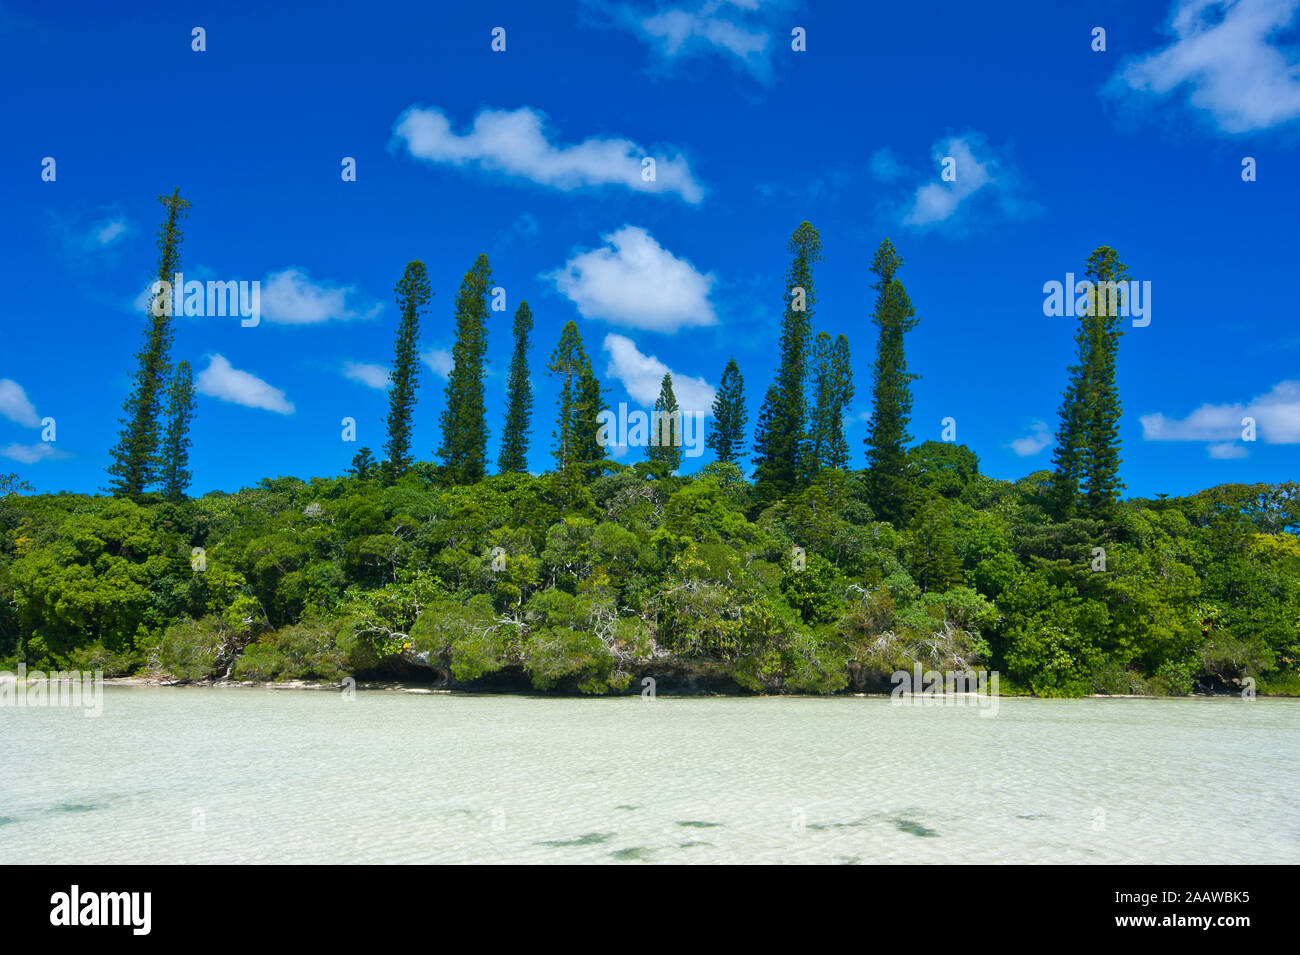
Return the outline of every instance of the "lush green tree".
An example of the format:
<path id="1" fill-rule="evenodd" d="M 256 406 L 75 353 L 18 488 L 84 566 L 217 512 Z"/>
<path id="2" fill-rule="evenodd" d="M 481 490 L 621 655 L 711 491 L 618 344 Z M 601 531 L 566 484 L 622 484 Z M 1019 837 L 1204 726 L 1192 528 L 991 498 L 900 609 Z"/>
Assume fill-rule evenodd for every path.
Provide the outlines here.
<path id="1" fill-rule="evenodd" d="M 168 284 L 156 292 L 151 300 L 143 341 L 135 356 L 136 364 L 132 388 L 123 406 L 124 417 L 120 419 L 121 429 L 116 443 L 111 451 L 112 462 L 108 469 L 111 478 L 109 490 L 116 496 L 138 497 L 158 480 L 161 464 L 159 455 L 160 423 L 166 380 L 170 370 L 169 353 L 172 340 L 172 297 L 166 293 L 180 268 L 181 220 L 191 205 L 175 188 L 172 196 L 158 196 L 166 211 L 157 239 L 158 253 L 157 280 Z"/>
<path id="2" fill-rule="evenodd" d="M 912 407 L 911 382 L 920 377 L 907 371 L 903 336 L 919 324 L 913 307 L 897 272 L 904 263 L 887 237 L 876 251 L 871 267 L 878 280 L 873 286 L 877 293 L 872 319 L 878 330 L 877 356 L 873 368 L 873 410 L 867 426 L 868 434 L 864 441 L 867 447 L 869 501 L 878 518 L 897 524 L 906 519 L 909 496 L 906 471 L 906 445 L 911 439 L 908 429 Z"/>
<path id="3" fill-rule="evenodd" d="M 817 299 L 812 267 L 823 258 L 820 233 L 806 220 L 794 232 L 788 244 L 792 260 L 787 272 L 783 299 L 785 304 L 779 345 L 780 358 L 774 384 L 766 393 L 756 432 L 754 447 L 755 480 L 760 499 L 773 500 L 794 489 L 804 478 L 808 463 L 808 411 L 806 393 L 812 320 Z"/>
<path id="4" fill-rule="evenodd" d="M 743 456 L 748 413 L 745 406 L 744 381 L 733 355 L 723 370 L 712 407 L 714 422 L 706 438 L 706 446 L 715 452 L 718 461 L 725 463 L 737 462 Z"/>
<path id="5" fill-rule="evenodd" d="M 168 391 L 167 410 L 167 427 L 163 442 L 163 465 L 162 480 L 164 493 L 170 500 L 181 500 L 184 496 L 193 477 L 189 469 L 190 430 L 197 408 L 191 367 L 187 361 L 180 361 L 176 365 Z"/>
<path id="6" fill-rule="evenodd" d="M 547 367 L 549 375 L 558 379 L 560 383 L 553 451 L 557 471 L 563 472 L 580 459 L 579 443 L 580 409 L 582 398 L 580 382 L 590 366 L 576 322 L 570 320 L 563 327 L 559 341 L 552 353 Z"/>
<path id="7" fill-rule="evenodd" d="M 483 478 L 486 470 L 486 449 L 488 433 L 485 415 L 484 378 L 486 373 L 487 323 L 489 312 L 488 299 L 492 278 L 488 256 L 480 254 L 462 281 L 455 306 L 456 339 L 452 352 L 453 366 L 448 376 L 445 392 L 445 406 L 441 416 L 442 444 L 438 453 L 444 462 L 446 474 L 455 484 L 471 484 Z"/>
<path id="8" fill-rule="evenodd" d="M 962 582 L 961 568 L 954 547 L 954 530 L 948 506 L 941 497 L 932 496 L 925 499 L 917 509 L 910 526 L 913 548 L 911 564 L 911 575 L 923 592 L 943 592 Z"/>
<path id="9" fill-rule="evenodd" d="M 683 438 L 681 412 L 673 389 L 671 375 L 666 372 L 661 382 L 661 389 L 654 406 L 650 429 L 650 440 L 646 450 L 647 460 L 663 463 L 670 474 L 680 469 L 683 458 Z"/>
<path id="10" fill-rule="evenodd" d="M 854 394 L 848 338 L 842 334 L 833 340 L 825 331 L 816 336 L 813 348 L 813 367 L 815 406 L 812 415 L 812 451 L 809 465 L 816 469 L 823 467 L 845 470 L 850 466 L 849 448 L 844 430 L 844 416 L 850 409 Z"/>
<path id="11" fill-rule="evenodd" d="M 594 373 L 589 357 L 587 358 L 579 374 L 576 391 L 577 396 L 574 408 L 575 461 L 587 465 L 582 472 L 584 479 L 589 482 L 601 474 L 601 467 L 597 463 L 607 458 L 606 449 L 599 439 L 601 413 L 607 409 L 605 390 Z"/>
<path id="12" fill-rule="evenodd" d="M 14 473 L 9 473 L 5 474 L 0 474 L 0 498 L 12 493 L 29 492 L 34 490 L 33 486 Z"/>
<path id="13" fill-rule="evenodd" d="M 1068 369 L 1068 381 L 1062 402 L 1053 458 L 1054 471 L 1049 499 L 1056 519 L 1066 521 L 1077 514 L 1110 526 L 1117 516 L 1119 496 L 1124 486 L 1119 476 L 1120 454 L 1119 423 L 1122 411 L 1116 380 L 1117 359 L 1125 292 L 1120 284 L 1127 282 L 1128 271 L 1113 249 L 1101 245 L 1088 258 L 1086 275 L 1089 282 L 1086 305 L 1081 311 L 1075 337 L 1076 362 Z"/>
<path id="14" fill-rule="evenodd" d="M 526 472 L 529 436 L 534 398 L 528 364 L 529 337 L 533 326 L 533 316 L 525 300 L 520 304 L 515 313 L 512 330 L 514 343 L 507 384 L 506 415 L 498 461 L 498 472 Z"/>
<path id="15" fill-rule="evenodd" d="M 387 478 L 390 482 L 405 473 L 412 461 L 413 419 L 419 382 L 420 360 L 418 349 L 420 334 L 420 317 L 431 301 L 432 293 L 424 264 L 416 259 L 407 264 L 401 279 L 394 288 L 400 317 L 394 344 L 394 358 L 390 373 L 389 408 L 387 423 L 386 459 L 384 469 Z"/>
<path id="16" fill-rule="evenodd" d="M 373 457 L 369 447 L 363 447 L 356 453 L 352 459 L 348 473 L 357 478 L 364 479 L 371 477 L 378 471 L 378 466 Z"/>

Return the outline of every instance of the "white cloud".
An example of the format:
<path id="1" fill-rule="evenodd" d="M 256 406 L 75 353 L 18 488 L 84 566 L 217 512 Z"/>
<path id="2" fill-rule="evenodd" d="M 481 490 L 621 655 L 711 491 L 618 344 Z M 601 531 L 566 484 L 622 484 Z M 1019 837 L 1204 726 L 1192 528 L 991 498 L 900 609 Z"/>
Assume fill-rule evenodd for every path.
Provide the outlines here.
<path id="1" fill-rule="evenodd" d="M 52 443 L 39 442 L 31 445 L 12 443 L 0 449 L 0 455 L 25 464 L 35 464 L 42 460 L 57 460 L 71 456 L 65 452 L 57 450 Z"/>
<path id="2" fill-rule="evenodd" d="M 1181 0 L 1175 6 L 1167 31 L 1174 40 L 1162 49 L 1127 62 L 1110 81 L 1106 90 L 1113 95 L 1150 94 L 1162 98 L 1185 86 L 1191 106 L 1209 113 L 1220 130 L 1234 135 L 1265 129 L 1300 118 L 1300 57 L 1295 46 L 1283 47 L 1269 41 L 1295 20 L 1300 0 Z"/>
<path id="3" fill-rule="evenodd" d="M 224 401 L 248 407 L 266 410 L 281 414 L 294 414 L 294 405 L 286 399 L 285 393 L 252 374 L 232 367 L 228 360 L 219 354 L 209 355 L 210 365 L 197 376 L 196 389 L 198 393 Z"/>
<path id="4" fill-rule="evenodd" d="M 288 268 L 279 272 L 270 273 L 261 283 L 261 316 L 268 322 L 283 324 L 314 324 L 336 319 L 343 320 L 374 317 L 381 309 L 376 302 L 362 309 L 348 303 L 349 297 L 357 294 L 354 286 L 332 286 L 326 283 L 314 283 L 305 271 L 294 268 Z"/>
<path id="5" fill-rule="evenodd" d="M 1246 447 L 1242 444 L 1238 444 L 1230 442 L 1209 445 L 1207 449 L 1210 457 L 1214 459 L 1237 459 L 1246 458 L 1248 454 Z"/>
<path id="6" fill-rule="evenodd" d="M 716 391 L 704 379 L 675 373 L 656 357 L 641 353 L 634 342 L 625 336 L 612 333 L 606 335 L 602 348 L 610 356 L 605 375 L 618 379 L 622 383 L 630 398 L 647 409 L 652 408 L 659 395 L 663 375 L 671 374 L 674 394 L 683 412 L 702 412 L 710 415 Z"/>
<path id="7" fill-rule="evenodd" d="M 446 116 L 438 109 L 409 107 L 394 125 L 394 142 L 402 145 L 415 158 L 461 166 L 470 165 L 567 191 L 583 187 L 618 185 L 639 192 L 665 195 L 675 193 L 688 203 L 699 203 L 704 191 L 694 177 L 687 161 L 677 150 L 669 154 L 646 148 L 630 140 L 593 137 L 575 145 L 555 145 L 549 140 L 544 114 L 526 107 L 510 110 L 484 109 L 477 114 L 468 133 L 457 135 Z M 643 179 L 643 158 L 655 159 L 655 177 L 651 182 Z"/>
<path id="8" fill-rule="evenodd" d="M 795 4 L 782 0 L 702 0 L 654 10 L 632 3 L 601 3 L 597 0 L 589 0 L 588 6 L 603 10 L 611 25 L 629 31 L 647 44 L 663 66 L 671 67 L 675 60 L 718 54 L 734 67 L 745 71 L 762 83 L 772 80 L 774 52 L 788 42 L 793 24 L 778 22 L 780 15 Z"/>
<path id="9" fill-rule="evenodd" d="M 117 251 L 121 239 L 133 233 L 134 229 L 129 219 L 110 205 L 88 213 L 74 215 L 68 219 L 51 212 L 51 230 L 56 239 L 70 252 L 80 255 L 107 254 L 106 250 Z"/>
<path id="10" fill-rule="evenodd" d="M 447 378 L 450 374 L 454 366 L 453 356 L 450 351 L 443 349 L 434 349 L 422 354 L 421 358 L 428 367 L 439 376 Z"/>
<path id="11" fill-rule="evenodd" d="M 104 246 L 111 244 L 128 231 L 128 225 L 123 220 L 115 220 L 100 226 L 95 234 L 95 239 L 99 245 Z"/>
<path id="12" fill-rule="evenodd" d="M 1030 434 L 1013 440 L 1009 446 L 1016 455 L 1023 457 L 1032 456 L 1038 454 L 1051 444 L 1053 439 L 1047 424 L 1040 420 L 1035 420 L 1030 427 Z"/>
<path id="13" fill-rule="evenodd" d="M 676 257 L 662 247 L 645 229 L 627 225 L 615 232 L 601 237 L 607 246 L 577 254 L 561 269 L 543 276 L 554 281 L 557 288 L 575 304 L 583 317 L 603 320 L 626 327 L 672 333 L 683 327 L 715 325 L 717 320 L 708 295 L 717 278 L 711 273 L 701 274 L 687 261 Z"/>
<path id="14" fill-rule="evenodd" d="M 959 232 L 977 222 L 985 225 L 994 220 L 1023 218 L 1040 210 L 1036 204 L 1021 197 L 1018 173 L 1009 163 L 997 156 L 981 133 L 970 131 L 964 134 L 940 139 L 932 146 L 933 180 L 920 185 L 901 213 L 901 223 L 922 230 L 936 228 L 944 224 L 949 231 Z M 939 178 L 947 158 L 954 159 L 955 181 L 945 181 Z"/>
<path id="15" fill-rule="evenodd" d="M 27 427 L 39 427 L 41 420 L 21 385 L 10 379 L 0 379 L 0 415 L 19 425 Z"/>
<path id="16" fill-rule="evenodd" d="M 1244 427 L 1242 423 L 1244 417 L 1255 418 L 1257 440 L 1271 444 L 1300 444 L 1300 380 L 1287 380 L 1278 383 L 1268 392 L 1246 403 L 1204 404 L 1183 419 L 1171 418 L 1159 413 L 1140 416 L 1144 439 L 1149 441 L 1198 442 L 1206 443 L 1212 458 L 1244 457 L 1246 449 L 1242 445 L 1240 454 L 1227 452 L 1227 448 L 1241 441 Z"/>
<path id="17" fill-rule="evenodd" d="M 387 389 L 391 383 L 389 370 L 387 366 L 377 364 L 346 361 L 343 368 L 343 375 L 351 380 L 357 381 L 371 388 L 382 390 Z"/>
<path id="18" fill-rule="evenodd" d="M 940 228 L 951 235 L 960 235 L 993 222 L 1026 218 L 1042 211 L 1040 205 L 1023 196 L 1021 177 L 1011 162 L 997 155 L 983 134 L 971 130 L 959 135 L 948 135 L 931 146 L 932 172 L 927 174 L 928 181 L 917 187 L 910 196 L 893 202 L 888 214 L 901 225 L 922 231 Z M 886 149 L 881 149 L 872 160 L 872 174 L 882 182 L 891 177 L 897 178 L 906 172 Z M 940 178 L 947 167 L 958 177 L 950 182 Z M 954 160 L 953 164 L 945 164 L 946 159 Z"/>

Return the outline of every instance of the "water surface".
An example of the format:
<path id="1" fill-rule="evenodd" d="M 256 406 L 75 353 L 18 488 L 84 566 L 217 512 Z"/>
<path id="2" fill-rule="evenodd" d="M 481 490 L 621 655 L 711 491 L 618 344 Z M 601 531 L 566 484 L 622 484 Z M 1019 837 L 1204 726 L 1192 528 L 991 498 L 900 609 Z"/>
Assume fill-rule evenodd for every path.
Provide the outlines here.
<path id="1" fill-rule="evenodd" d="M 973 706 L 898 706 L 883 698 L 563 698 L 360 692 L 348 703 L 337 692 L 109 686 L 99 719 L 73 709 L 0 709 L 0 863 L 413 863 L 417 862 L 804 863 L 1300 863 L 1300 700 L 1004 700 L 992 719 Z"/>

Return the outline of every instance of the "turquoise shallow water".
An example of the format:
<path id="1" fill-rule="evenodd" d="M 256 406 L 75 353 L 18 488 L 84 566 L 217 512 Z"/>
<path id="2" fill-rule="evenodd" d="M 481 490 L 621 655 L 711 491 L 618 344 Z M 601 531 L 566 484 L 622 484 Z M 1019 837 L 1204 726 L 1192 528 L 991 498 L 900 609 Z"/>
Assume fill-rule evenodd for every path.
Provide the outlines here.
<path id="1" fill-rule="evenodd" d="M 1300 862 L 1300 700 L 1002 700 L 996 717 L 981 717 L 977 707 L 898 706 L 883 698 L 660 698 L 576 699 L 361 691 L 348 703 L 336 692 L 109 686 L 99 719 L 73 709 L 0 707 L 0 863 L 407 862 L 1207 863 Z"/>

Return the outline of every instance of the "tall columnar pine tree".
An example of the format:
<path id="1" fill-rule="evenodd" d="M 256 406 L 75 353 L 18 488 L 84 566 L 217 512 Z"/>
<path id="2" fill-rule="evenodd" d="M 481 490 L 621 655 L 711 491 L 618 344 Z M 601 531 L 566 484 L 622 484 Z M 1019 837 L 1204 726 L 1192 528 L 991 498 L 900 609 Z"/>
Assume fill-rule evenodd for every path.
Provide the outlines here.
<path id="1" fill-rule="evenodd" d="M 589 357 L 584 355 L 584 362 L 578 377 L 575 403 L 573 432 L 575 436 L 574 452 L 575 462 L 582 464 L 593 465 L 606 459 L 609 454 L 600 439 L 600 413 L 606 410 L 605 390 L 594 373 Z M 603 472 L 599 466 L 588 466 L 581 471 L 586 481 L 593 480 Z"/>
<path id="2" fill-rule="evenodd" d="M 666 372 L 661 382 L 661 389 L 654 406 L 654 413 L 651 423 L 651 434 L 646 451 L 647 460 L 664 464 L 669 474 L 681 469 L 683 456 L 681 412 L 673 389 L 671 375 Z"/>
<path id="3" fill-rule="evenodd" d="M 1076 363 L 1069 367 L 1069 379 L 1063 398 L 1053 460 L 1054 471 L 1049 494 L 1055 518 L 1063 521 L 1078 516 L 1110 524 L 1115 518 L 1123 485 L 1119 477 L 1120 455 L 1119 424 L 1122 412 L 1116 380 L 1119 339 L 1122 334 L 1122 310 L 1128 272 L 1115 250 L 1102 245 L 1087 259 L 1088 299 L 1080 313 L 1075 337 Z"/>
<path id="4" fill-rule="evenodd" d="M 485 415 L 484 383 L 487 341 L 488 296 L 492 278 L 488 256 L 480 254 L 463 279 L 457 297 L 455 309 L 456 340 L 452 352 L 453 365 L 445 388 L 445 406 L 440 420 L 443 437 L 439 455 L 452 482 L 458 484 L 472 484 L 482 479 L 486 472 L 486 451 L 488 432 Z"/>
<path id="5" fill-rule="evenodd" d="M 572 465 L 581 460 L 578 430 L 581 422 L 577 411 L 581 401 L 581 382 L 584 371 L 590 367 L 579 330 L 571 319 L 563 327 L 559 341 L 552 353 L 547 367 L 549 376 L 559 379 L 558 408 L 552 450 L 555 460 L 557 472 L 563 473 Z"/>
<path id="6" fill-rule="evenodd" d="M 767 392 L 755 435 L 754 454 L 756 491 L 761 500 L 770 500 L 787 494 L 803 481 L 808 471 L 809 448 L 805 386 L 808 374 L 811 325 L 816 298 L 812 267 L 822 259 L 822 245 L 818 231 L 807 220 L 798 226 L 787 245 L 792 258 L 786 277 L 781 334 L 779 344 L 780 358 L 774 387 Z"/>
<path id="7" fill-rule="evenodd" d="M 723 371 L 712 407 L 714 423 L 706 438 L 706 446 L 713 450 L 719 462 L 734 463 L 743 455 L 747 420 L 747 411 L 744 401 L 744 380 L 732 355 Z"/>
<path id="8" fill-rule="evenodd" d="M 168 390 L 167 411 L 167 426 L 163 441 L 163 491 L 169 500 L 183 500 L 192 479 L 192 474 L 189 469 L 189 449 L 191 445 L 190 431 L 197 407 L 191 366 L 187 361 L 179 361 L 175 367 Z"/>
<path id="9" fill-rule="evenodd" d="M 527 455 L 534 397 L 529 372 L 528 360 L 529 338 L 533 325 L 533 317 L 526 301 L 521 302 L 515 313 L 512 330 L 514 343 L 507 384 L 506 415 L 498 461 L 498 473 L 523 472 L 527 471 Z"/>
<path id="10" fill-rule="evenodd" d="M 876 251 L 871 268 L 879 280 L 871 286 L 878 292 L 872 318 L 878 329 L 877 355 L 873 369 L 873 408 L 866 436 L 868 472 L 866 479 L 869 502 L 878 518 L 898 526 L 906 519 L 909 499 L 906 446 L 912 439 L 907 430 L 912 409 L 911 382 L 920 377 L 907 371 L 903 336 L 919 323 L 902 282 L 895 275 L 904 263 L 887 237 Z"/>
<path id="11" fill-rule="evenodd" d="M 813 468 L 825 467 L 845 470 L 849 467 L 850 457 L 844 429 L 844 417 L 851 405 L 854 395 L 848 338 L 841 334 L 833 341 L 827 332 L 820 332 L 815 340 L 813 350 L 814 395 L 815 405 L 812 417 L 812 452 L 810 463 Z"/>
<path id="12" fill-rule="evenodd" d="M 159 451 L 160 417 L 166 378 L 169 372 L 169 352 L 172 339 L 172 298 L 162 289 L 151 300 L 143 341 L 135 356 L 137 365 L 131 391 L 123 405 L 124 416 L 118 421 L 122 425 L 116 444 L 111 450 L 112 462 L 107 470 L 111 478 L 109 489 L 114 496 L 137 497 L 158 480 L 161 467 Z M 157 197 L 167 210 L 156 241 L 159 254 L 157 276 L 160 282 L 172 283 L 174 274 L 179 271 L 182 231 L 180 223 L 192 203 L 180 197 L 176 188 L 172 195 Z"/>
<path id="13" fill-rule="evenodd" d="M 413 418 L 420 371 L 418 348 L 420 333 L 420 317 L 431 301 L 432 293 L 425 266 L 421 261 L 413 260 L 407 264 L 403 275 L 394 288 L 400 317 L 394 344 L 394 358 L 390 373 L 389 410 L 387 420 L 386 460 L 384 466 L 385 479 L 390 482 L 405 473 L 412 463 Z"/>

